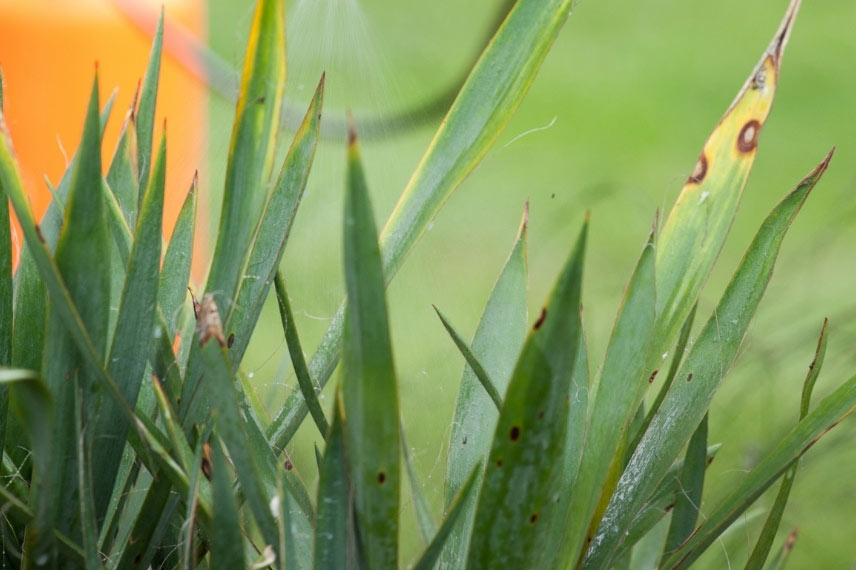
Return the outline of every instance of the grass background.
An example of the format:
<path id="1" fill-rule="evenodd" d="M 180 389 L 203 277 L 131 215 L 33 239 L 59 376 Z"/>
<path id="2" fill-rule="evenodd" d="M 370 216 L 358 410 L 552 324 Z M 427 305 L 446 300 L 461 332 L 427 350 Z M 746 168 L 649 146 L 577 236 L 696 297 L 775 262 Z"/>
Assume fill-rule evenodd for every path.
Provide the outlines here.
<path id="1" fill-rule="evenodd" d="M 579 1 L 523 104 L 485 160 L 449 201 L 388 289 L 393 339 L 407 437 L 436 515 L 440 517 L 447 438 L 463 362 L 431 308 L 435 303 L 469 338 L 512 243 L 525 200 L 530 200 L 530 317 L 534 320 L 587 210 L 593 216 L 584 288 L 585 322 L 593 367 L 601 360 L 619 301 L 656 210 L 666 215 L 707 137 L 767 45 L 786 6 L 786 1 Z M 739 357 L 711 409 L 711 441 L 725 443 L 710 471 L 701 516 L 793 425 L 797 417 L 801 385 L 824 316 L 831 317 L 829 350 L 815 402 L 856 370 L 856 282 L 854 242 L 856 235 L 856 74 L 852 73 L 856 42 L 856 4 L 843 0 L 805 1 L 785 56 L 777 99 L 762 136 L 756 164 L 726 246 L 703 293 L 696 330 L 702 326 L 764 216 L 835 144 L 838 148 L 831 167 L 800 215 L 783 247 L 777 270 Z M 327 70 L 326 117 L 340 117 L 347 106 L 359 116 L 407 109 L 444 90 L 469 68 L 500 3 L 496 0 L 393 2 L 377 0 L 300 0 L 288 3 L 288 96 L 305 107 L 322 70 Z M 305 350 L 312 351 L 343 296 L 341 229 L 345 144 L 334 139 L 321 144 L 283 263 Z M 809 452 L 800 470 L 781 530 L 802 529 L 790 568 L 856 568 L 856 446 L 856 421 L 849 419 Z M 379 226 L 388 215 L 430 140 L 439 118 L 432 118 L 422 127 L 363 142 L 365 164 Z M 274 307 L 268 306 L 244 363 L 273 412 L 295 383 Z M 252 7 L 227 0 L 209 0 L 210 42 L 215 50 L 236 66 L 241 59 Z M 763 520 L 761 515 L 735 530 L 697 564 L 703 568 L 741 567 Z M 212 193 L 221 187 L 233 105 L 212 98 L 209 165 Z M 289 451 L 309 483 L 317 478 L 311 453 L 315 429 L 307 421 Z M 406 561 L 421 549 L 414 522 L 402 540 Z M 768 492 L 757 505 L 773 501 Z M 283 152 L 291 138 L 284 133 Z"/>

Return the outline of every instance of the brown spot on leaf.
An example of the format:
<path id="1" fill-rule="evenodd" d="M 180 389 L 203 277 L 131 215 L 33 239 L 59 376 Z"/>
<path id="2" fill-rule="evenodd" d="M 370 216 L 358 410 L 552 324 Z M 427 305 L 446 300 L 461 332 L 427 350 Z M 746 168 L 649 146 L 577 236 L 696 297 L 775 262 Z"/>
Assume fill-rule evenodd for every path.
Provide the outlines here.
<path id="1" fill-rule="evenodd" d="M 468 437 L 466 436 L 465 435 L 462 441 L 462 445 L 466 445 L 468 440 Z"/>
<path id="2" fill-rule="evenodd" d="M 503 464 L 503 463 L 502 459 L 498 459 L 496 462 L 496 466 L 499 468 L 501 468 Z"/>
<path id="3" fill-rule="evenodd" d="M 234 332 L 229 335 L 229 336 L 227 340 L 227 348 L 231 348 L 233 345 L 235 340 L 235 336 Z"/>
<path id="4" fill-rule="evenodd" d="M 691 373 L 689 373 L 686 380 L 687 382 L 691 382 L 693 377 L 693 374 Z"/>
<path id="5" fill-rule="evenodd" d="M 212 476 L 211 455 L 211 449 L 209 443 L 203 443 L 203 456 L 202 456 L 200 468 L 207 480 L 211 481 Z"/>
<path id="6" fill-rule="evenodd" d="M 200 467 L 203 474 L 208 481 L 211 481 L 212 477 L 212 469 L 210 461 L 204 457 L 201 459 L 201 463 Z"/>
<path id="7" fill-rule="evenodd" d="M 708 160 L 703 152 L 699 157 L 693 171 L 688 179 L 688 183 L 694 183 L 698 184 L 703 180 L 707 173 L 708 169 Z"/>
<path id="8" fill-rule="evenodd" d="M 379 471 L 377 478 L 379 485 L 383 485 L 384 484 L 386 480 L 386 476 L 385 472 L 381 471 L 380 473 Z"/>
<path id="9" fill-rule="evenodd" d="M 544 418 L 545 413 L 544 411 L 540 411 L 537 415 L 537 417 L 540 421 L 541 420 Z"/>
<path id="10" fill-rule="evenodd" d="M 543 324 L 547 316 L 547 310 L 545 306 L 541 311 L 541 312 L 533 327 L 534 330 L 539 330 Z"/>
<path id="11" fill-rule="evenodd" d="M 659 370 L 657 369 L 653 371 L 649 377 L 648 381 L 649 383 L 653 383 Z"/>
<path id="12" fill-rule="evenodd" d="M 673 504 L 668 504 L 664 509 L 664 513 L 668 513 L 669 512 L 673 509 L 675 505 Z"/>
<path id="13" fill-rule="evenodd" d="M 292 471 L 294 467 L 293 463 L 290 459 L 286 459 L 284 463 L 284 468 L 288 471 Z"/>
<path id="14" fill-rule="evenodd" d="M 520 428 L 517 426 L 513 426 L 510 431 L 510 440 L 513 442 L 518 440 L 520 435 Z"/>
<path id="15" fill-rule="evenodd" d="M 738 151 L 745 153 L 753 151 L 757 145 L 758 137 L 761 127 L 761 123 L 757 120 L 754 119 L 747 122 L 743 127 L 738 135 L 736 144 Z"/>
<path id="16" fill-rule="evenodd" d="M 530 517 L 529 521 L 531 525 L 532 524 L 535 524 L 537 521 L 539 516 L 538 513 L 533 513 Z"/>

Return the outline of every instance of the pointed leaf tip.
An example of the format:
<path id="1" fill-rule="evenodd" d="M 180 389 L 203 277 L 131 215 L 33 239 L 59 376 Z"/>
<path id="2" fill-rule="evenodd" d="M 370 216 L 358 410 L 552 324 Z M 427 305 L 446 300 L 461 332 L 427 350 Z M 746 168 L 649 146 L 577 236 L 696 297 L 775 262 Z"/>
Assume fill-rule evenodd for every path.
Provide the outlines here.
<path id="1" fill-rule="evenodd" d="M 776 69 L 778 69 L 781 61 L 782 54 L 789 38 L 796 16 L 801 4 L 801 0 L 792 0 L 786 11 L 781 24 L 768 49 L 768 52 L 774 59 Z"/>

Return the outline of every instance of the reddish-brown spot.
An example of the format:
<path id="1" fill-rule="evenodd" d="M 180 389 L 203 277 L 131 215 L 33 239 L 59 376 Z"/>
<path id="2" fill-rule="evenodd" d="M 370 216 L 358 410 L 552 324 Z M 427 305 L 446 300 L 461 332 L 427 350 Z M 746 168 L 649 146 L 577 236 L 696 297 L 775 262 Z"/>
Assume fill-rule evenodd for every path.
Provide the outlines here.
<path id="1" fill-rule="evenodd" d="M 496 466 L 499 468 L 501 468 L 503 464 L 503 463 L 502 459 L 498 459 L 496 462 Z"/>
<path id="2" fill-rule="evenodd" d="M 538 513 L 533 513 L 530 517 L 529 521 L 531 525 L 532 524 L 535 524 L 537 521 L 539 516 Z"/>
<path id="3" fill-rule="evenodd" d="M 293 470 L 293 466 L 294 467 L 292 462 L 290 459 L 286 459 L 286 461 L 284 463 L 284 468 L 288 471 L 289 471 Z"/>
<path id="4" fill-rule="evenodd" d="M 546 308 L 542 308 L 542 310 L 538 318 L 534 324 L 533 329 L 536 330 L 540 329 L 544 322 L 547 316 L 547 312 Z"/>
<path id="5" fill-rule="evenodd" d="M 703 180 L 707 173 L 708 169 L 708 161 L 705 155 L 702 153 L 699 157 L 693 171 L 688 179 L 688 183 L 694 183 L 698 184 Z"/>
<path id="6" fill-rule="evenodd" d="M 540 421 L 541 420 L 544 418 L 545 413 L 544 411 L 540 411 L 537 415 L 537 417 Z"/>
<path id="7" fill-rule="evenodd" d="M 673 504 L 668 504 L 664 509 L 664 513 L 668 513 L 669 512 L 673 509 L 675 505 Z"/>
<path id="8" fill-rule="evenodd" d="M 520 435 L 520 428 L 517 426 L 513 426 L 510 431 L 510 440 L 513 442 L 518 440 Z"/>
<path id="9" fill-rule="evenodd" d="M 739 152 L 746 153 L 752 151 L 756 148 L 761 125 L 758 120 L 753 119 L 746 123 L 741 130 L 737 138 L 736 145 Z"/>
<path id="10" fill-rule="evenodd" d="M 652 372 L 648 379 L 649 383 L 653 383 L 655 379 L 658 372 L 658 369 Z"/>
<path id="11" fill-rule="evenodd" d="M 707 465 L 709 466 L 713 462 L 715 457 L 713 456 L 707 459 Z"/>
<path id="12" fill-rule="evenodd" d="M 693 374 L 691 373 L 689 373 L 686 380 L 687 382 L 691 382 L 693 377 Z"/>
<path id="13" fill-rule="evenodd" d="M 382 470 L 380 473 L 379 471 L 377 478 L 379 485 L 383 485 L 385 483 L 386 479 L 386 475 Z"/>
<path id="14" fill-rule="evenodd" d="M 210 461 L 204 457 L 201 459 L 201 463 L 200 467 L 203 474 L 207 480 L 211 481 L 212 477 L 212 469 Z"/>
<path id="15" fill-rule="evenodd" d="M 227 343 L 227 348 L 231 348 L 233 346 L 235 339 L 235 335 L 233 331 L 228 338 Z"/>
<path id="16" fill-rule="evenodd" d="M 207 442 L 202 444 L 202 462 L 199 467 L 202 469 L 202 473 L 206 479 L 211 480 L 211 445 Z"/>

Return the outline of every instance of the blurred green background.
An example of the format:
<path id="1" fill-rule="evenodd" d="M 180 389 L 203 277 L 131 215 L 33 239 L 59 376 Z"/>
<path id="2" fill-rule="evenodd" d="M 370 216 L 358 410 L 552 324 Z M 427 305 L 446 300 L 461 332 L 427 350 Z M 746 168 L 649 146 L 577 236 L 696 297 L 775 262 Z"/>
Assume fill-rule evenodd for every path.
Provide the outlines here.
<path id="1" fill-rule="evenodd" d="M 523 104 L 476 172 L 454 194 L 388 289 L 406 435 L 436 516 L 440 516 L 447 440 L 463 361 L 430 307 L 435 303 L 469 339 L 512 243 L 525 201 L 530 201 L 530 316 L 534 320 L 587 210 L 592 218 L 584 291 L 584 318 L 592 363 L 600 362 L 625 284 L 657 210 L 666 216 L 707 137 L 767 45 L 788 2 L 784 1 L 579 1 Z M 696 330 L 702 326 L 765 214 L 836 144 L 836 157 L 787 238 L 772 282 L 731 372 L 711 409 L 711 441 L 724 444 L 709 472 L 701 517 L 796 421 L 801 387 L 824 316 L 831 317 L 829 354 L 816 391 L 815 402 L 856 371 L 854 239 L 856 232 L 856 72 L 856 3 L 831 0 L 804 2 L 785 56 L 776 104 L 762 135 L 758 157 L 725 249 L 703 293 Z M 323 69 L 328 75 L 324 117 L 341 118 L 348 107 L 360 118 L 412 108 L 446 90 L 472 65 L 502 0 L 395 2 L 376 0 L 299 0 L 288 2 L 288 97 L 305 107 Z M 340 232 L 344 173 L 344 143 L 332 139 L 321 144 L 283 262 L 305 350 L 311 353 L 343 296 Z M 781 529 L 801 528 L 790 568 L 856 569 L 856 421 L 849 419 L 813 448 L 803 461 Z M 363 141 L 364 158 L 378 224 L 382 225 L 427 146 L 440 118 L 425 117 L 424 126 Z M 295 384 L 275 307 L 268 305 L 244 363 L 273 414 Z M 236 67 L 242 59 L 252 3 L 209 0 L 211 47 Z M 741 567 L 765 514 L 742 521 L 697 564 L 703 568 Z M 220 189 L 234 105 L 212 96 L 209 169 L 212 189 Z M 307 421 L 288 451 L 310 485 L 317 479 L 312 452 L 316 431 Z M 413 523 L 402 540 L 405 562 L 422 549 Z M 412 511 L 409 493 L 404 496 L 405 510 Z M 756 506 L 770 505 L 770 492 Z M 292 135 L 283 133 L 283 153 Z"/>

